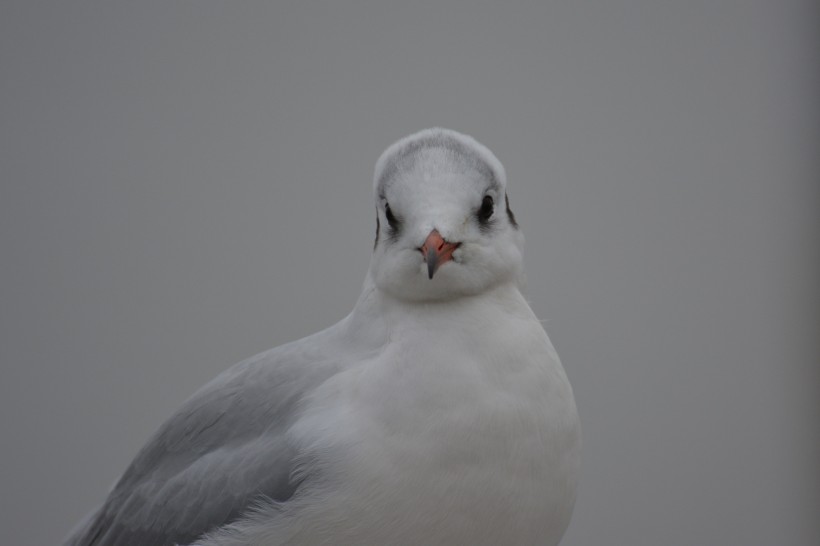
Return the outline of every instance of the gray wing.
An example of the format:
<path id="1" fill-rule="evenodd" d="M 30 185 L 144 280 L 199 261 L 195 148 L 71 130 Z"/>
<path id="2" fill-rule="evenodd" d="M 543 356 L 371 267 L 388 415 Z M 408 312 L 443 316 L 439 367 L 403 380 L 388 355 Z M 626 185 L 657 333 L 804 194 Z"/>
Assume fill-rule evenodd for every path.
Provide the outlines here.
<path id="1" fill-rule="evenodd" d="M 158 431 L 136 457 L 98 511 L 68 539 L 65 546 L 162 546 L 191 543 L 202 535 L 234 521 L 263 498 L 283 502 L 292 496 L 300 484 L 290 480 L 296 448 L 288 444 L 285 435 L 294 418 L 295 406 L 304 395 L 335 373 L 337 365 L 303 340 L 264 353 L 230 368 L 188 400 Z"/>

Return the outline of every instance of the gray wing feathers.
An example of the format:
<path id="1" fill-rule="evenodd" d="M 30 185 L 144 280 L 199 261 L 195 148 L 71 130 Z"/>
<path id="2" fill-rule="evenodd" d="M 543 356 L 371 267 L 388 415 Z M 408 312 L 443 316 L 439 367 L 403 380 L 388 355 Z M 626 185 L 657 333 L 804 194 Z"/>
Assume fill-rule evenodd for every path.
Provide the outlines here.
<path id="1" fill-rule="evenodd" d="M 309 355 L 304 343 L 285 345 L 238 364 L 226 371 L 188 400 L 172 418 L 164 424 L 137 456 L 95 516 L 66 542 L 66 546 L 139 546 L 187 544 L 206 533 L 236 520 L 263 498 L 283 502 L 292 496 L 299 484 L 290 481 L 296 449 L 287 442 L 286 433 L 294 418 L 297 404 L 304 394 L 332 375 L 338 366 L 316 351 Z"/>

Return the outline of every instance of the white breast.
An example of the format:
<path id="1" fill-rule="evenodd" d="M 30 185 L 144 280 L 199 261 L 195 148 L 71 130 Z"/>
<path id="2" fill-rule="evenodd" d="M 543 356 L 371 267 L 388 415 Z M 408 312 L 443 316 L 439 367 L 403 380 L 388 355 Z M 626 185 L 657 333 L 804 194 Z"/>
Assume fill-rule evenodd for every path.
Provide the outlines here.
<path id="1" fill-rule="evenodd" d="M 516 290 L 512 297 L 490 298 L 463 306 L 431 307 L 414 316 L 398 311 L 388 323 L 388 340 L 380 351 L 357 363 L 315 392 L 302 421 L 291 432 L 310 454 L 307 459 L 322 476 L 323 486 L 299 515 L 299 530 L 294 529 L 293 542 L 311 544 L 342 536 L 351 544 L 557 544 L 568 523 L 573 504 L 578 468 L 579 429 L 571 388 L 546 334 Z"/>

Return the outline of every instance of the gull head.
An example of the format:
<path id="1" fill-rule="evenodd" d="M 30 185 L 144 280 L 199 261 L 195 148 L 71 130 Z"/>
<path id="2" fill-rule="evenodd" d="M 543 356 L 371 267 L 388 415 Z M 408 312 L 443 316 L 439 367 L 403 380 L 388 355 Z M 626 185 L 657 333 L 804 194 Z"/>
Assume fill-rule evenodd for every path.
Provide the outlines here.
<path id="1" fill-rule="evenodd" d="M 416 301 L 445 300 L 478 294 L 504 282 L 517 281 L 522 275 L 523 236 L 509 207 L 504 168 L 491 151 L 470 137 L 450 130 L 436 128 L 422 131 L 400 140 L 388 148 L 377 161 L 374 178 L 377 218 L 377 233 L 371 265 L 371 277 L 378 288 L 398 299 Z"/>

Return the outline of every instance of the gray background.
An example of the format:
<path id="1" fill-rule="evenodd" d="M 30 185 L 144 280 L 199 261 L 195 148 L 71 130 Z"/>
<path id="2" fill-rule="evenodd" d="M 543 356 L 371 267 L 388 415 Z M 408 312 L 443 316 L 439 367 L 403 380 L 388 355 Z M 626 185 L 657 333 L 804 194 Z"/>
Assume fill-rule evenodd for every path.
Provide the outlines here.
<path id="1" fill-rule="evenodd" d="M 527 236 L 528 296 L 559 350 L 575 389 L 584 428 L 584 467 L 579 499 L 564 545 L 814 545 L 820 532 L 820 420 L 818 416 L 818 144 L 817 16 L 811 1 L 666 1 L 512 2 L 293 3 L 295 7 L 249 2 L 4 2 L 0 8 L 0 174 L 0 276 L 0 438 L 0 525 L 3 545 L 52 545 L 98 501 L 154 429 L 193 391 L 231 363 L 334 323 L 352 308 L 367 267 L 375 224 L 370 184 L 373 162 L 393 139 L 436 124 L 472 134 L 493 149 L 508 169 L 512 205 Z"/>

